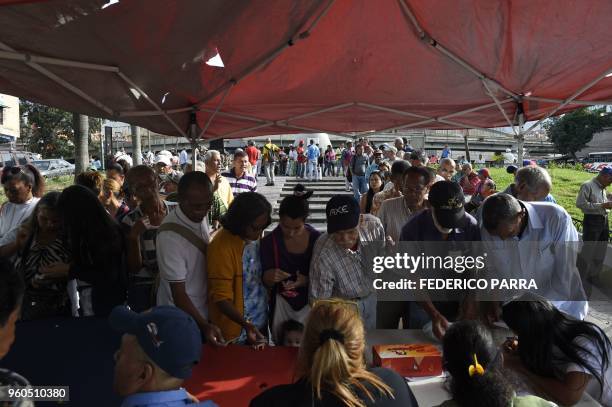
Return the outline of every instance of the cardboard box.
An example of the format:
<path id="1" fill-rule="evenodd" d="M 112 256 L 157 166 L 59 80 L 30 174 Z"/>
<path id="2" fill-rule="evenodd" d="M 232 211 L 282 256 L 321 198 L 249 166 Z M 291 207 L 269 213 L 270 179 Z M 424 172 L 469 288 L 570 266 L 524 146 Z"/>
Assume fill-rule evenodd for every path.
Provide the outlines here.
<path id="1" fill-rule="evenodd" d="M 436 346 L 429 344 L 394 344 L 390 345 L 377 345 L 373 346 L 373 365 L 392 369 L 404 377 L 416 377 L 437 376 L 442 373 L 442 356 L 441 352 Z"/>

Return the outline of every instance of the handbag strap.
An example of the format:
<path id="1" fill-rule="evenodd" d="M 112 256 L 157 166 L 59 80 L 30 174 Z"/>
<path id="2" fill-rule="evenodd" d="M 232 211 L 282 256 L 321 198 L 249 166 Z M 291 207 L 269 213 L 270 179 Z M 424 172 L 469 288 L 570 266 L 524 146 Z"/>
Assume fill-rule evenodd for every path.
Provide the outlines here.
<path id="1" fill-rule="evenodd" d="M 159 233 L 163 231 L 171 231 L 179 235 L 184 238 L 188 241 L 195 247 L 204 255 L 206 254 L 206 243 L 201 238 L 197 237 L 193 231 L 186 227 L 182 225 L 175 223 L 167 222 L 169 223 L 164 223 L 159 227 L 158 232 Z"/>

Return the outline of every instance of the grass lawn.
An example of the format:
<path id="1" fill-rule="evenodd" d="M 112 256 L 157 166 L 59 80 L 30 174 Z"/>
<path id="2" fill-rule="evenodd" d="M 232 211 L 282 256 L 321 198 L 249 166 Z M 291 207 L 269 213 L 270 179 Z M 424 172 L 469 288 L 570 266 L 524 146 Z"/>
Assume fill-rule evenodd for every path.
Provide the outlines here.
<path id="1" fill-rule="evenodd" d="M 593 178 L 595 174 L 573 169 L 559 168 L 548 169 L 553 181 L 553 189 L 552 193 L 558 203 L 566 209 L 572 217 L 582 220 L 582 214 L 580 210 L 575 207 L 575 202 L 580 186 L 583 182 Z M 512 176 L 506 172 L 505 168 L 490 168 L 490 173 L 500 191 L 506 188 L 512 181 Z M 64 176 L 62 177 L 47 180 L 46 191 L 54 191 L 61 190 L 73 183 L 73 176 Z M 6 200 L 3 191 L 0 190 L 0 204 Z"/>

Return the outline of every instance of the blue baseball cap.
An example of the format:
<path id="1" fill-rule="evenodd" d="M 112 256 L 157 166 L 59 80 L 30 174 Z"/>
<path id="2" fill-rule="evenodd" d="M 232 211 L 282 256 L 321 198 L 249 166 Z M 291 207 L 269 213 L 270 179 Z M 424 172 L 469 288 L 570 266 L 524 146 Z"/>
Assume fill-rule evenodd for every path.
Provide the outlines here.
<path id="1" fill-rule="evenodd" d="M 116 306 L 112 311 L 109 317 L 109 321 L 112 328 L 119 332 L 136 336 L 139 344 L 148 357 L 167 373 L 176 378 L 185 379 L 191 376 L 192 367 L 201 360 L 202 342 L 200 330 L 192 317 L 177 307 L 171 306 L 158 306 L 142 313 L 137 313 L 124 306 Z"/>
<path id="2" fill-rule="evenodd" d="M 601 167 L 600 174 L 608 175 L 612 175 L 612 166 L 609 166 L 609 165 L 602 168 Z"/>

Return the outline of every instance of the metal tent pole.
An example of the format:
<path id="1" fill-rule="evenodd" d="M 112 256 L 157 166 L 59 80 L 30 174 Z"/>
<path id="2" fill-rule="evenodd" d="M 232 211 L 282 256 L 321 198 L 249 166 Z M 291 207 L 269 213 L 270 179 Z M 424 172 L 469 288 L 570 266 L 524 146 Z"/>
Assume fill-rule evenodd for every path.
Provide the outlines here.
<path id="1" fill-rule="evenodd" d="M 517 135 L 516 137 L 517 141 L 517 147 L 518 151 L 517 164 L 521 167 L 524 157 L 523 158 L 524 143 L 524 139 L 525 133 L 524 128 L 525 118 L 523 105 L 522 101 L 517 104 L 518 117 L 519 123 Z"/>

